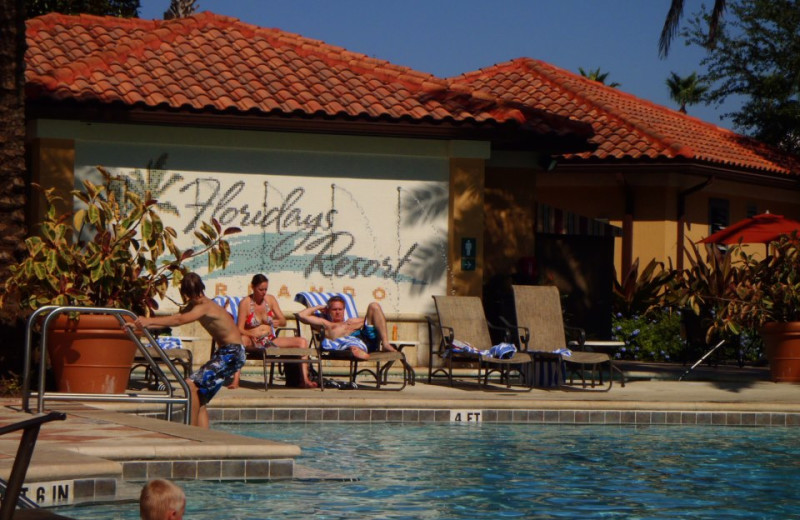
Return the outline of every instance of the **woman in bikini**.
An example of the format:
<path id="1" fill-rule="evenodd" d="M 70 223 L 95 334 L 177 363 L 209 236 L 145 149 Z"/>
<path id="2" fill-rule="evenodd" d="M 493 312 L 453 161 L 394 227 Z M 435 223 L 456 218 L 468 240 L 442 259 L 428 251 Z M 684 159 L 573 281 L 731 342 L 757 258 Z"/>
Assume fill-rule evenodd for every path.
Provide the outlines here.
<path id="1" fill-rule="evenodd" d="M 308 348 L 307 339 L 297 336 L 290 336 L 280 337 L 275 335 L 275 328 L 285 326 L 287 321 L 275 297 L 267 293 L 269 281 L 264 274 L 256 274 L 251 281 L 252 293 L 240 302 L 238 316 L 238 325 L 243 337 L 245 348 L 251 352 L 271 346 L 283 348 Z M 301 370 L 302 378 L 301 388 L 317 388 L 317 383 L 310 380 L 308 376 L 308 364 L 299 364 Z"/>

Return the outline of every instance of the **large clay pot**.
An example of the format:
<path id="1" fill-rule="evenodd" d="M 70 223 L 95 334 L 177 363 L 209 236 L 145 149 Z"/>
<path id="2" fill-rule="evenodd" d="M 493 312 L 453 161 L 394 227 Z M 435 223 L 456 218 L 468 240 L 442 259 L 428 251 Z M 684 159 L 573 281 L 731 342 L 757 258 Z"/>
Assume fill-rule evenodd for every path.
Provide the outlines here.
<path id="1" fill-rule="evenodd" d="M 66 315 L 59 316 L 51 326 L 47 340 L 48 356 L 56 379 L 58 392 L 108 394 L 125 392 L 128 384 L 129 374 L 137 348 L 135 344 L 121 328 L 118 319 L 112 315 L 100 315 L 84 314 L 77 320 L 69 320 Z"/>
<path id="2" fill-rule="evenodd" d="M 791 382 L 796 383 L 800 382 L 800 322 L 790 322 L 786 323 L 776 322 L 771 322 L 766 324 L 759 330 L 765 345 L 766 355 L 770 365 L 770 372 L 772 380 L 778 382 Z"/>

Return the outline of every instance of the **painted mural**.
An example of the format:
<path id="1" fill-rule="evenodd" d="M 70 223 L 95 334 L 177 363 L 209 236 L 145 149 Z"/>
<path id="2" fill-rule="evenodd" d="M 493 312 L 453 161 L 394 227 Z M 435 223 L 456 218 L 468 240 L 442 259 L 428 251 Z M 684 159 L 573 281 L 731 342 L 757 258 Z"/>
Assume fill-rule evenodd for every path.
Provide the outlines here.
<path id="1" fill-rule="evenodd" d="M 141 193 L 150 188 L 166 225 L 172 226 L 179 234 L 179 248 L 200 246 L 192 231 L 202 221 L 216 218 L 224 227 L 237 226 L 243 231 L 229 237 L 232 253 L 228 269 L 207 274 L 202 259 L 189 266 L 204 276 L 208 295 L 245 295 L 253 273 L 265 273 L 270 279 L 270 290 L 287 310 L 300 309 L 292 300 L 297 292 L 311 290 L 350 292 L 362 309 L 371 301 L 379 301 L 387 313 L 426 313 L 432 310 L 431 295 L 445 293 L 447 274 L 447 188 L 445 182 L 402 179 L 331 178 L 274 173 L 259 175 L 247 175 L 154 169 L 114 168 L 114 172 L 121 180 L 117 189 L 131 189 Z"/>

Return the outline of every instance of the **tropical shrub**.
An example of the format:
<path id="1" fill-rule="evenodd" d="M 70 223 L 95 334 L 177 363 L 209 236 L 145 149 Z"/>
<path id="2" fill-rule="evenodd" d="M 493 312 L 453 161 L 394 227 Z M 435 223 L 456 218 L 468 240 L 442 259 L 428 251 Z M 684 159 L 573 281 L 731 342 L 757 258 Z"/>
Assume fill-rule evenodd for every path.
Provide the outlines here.
<path id="1" fill-rule="evenodd" d="M 675 273 L 672 269 L 666 271 L 663 264 L 652 259 L 639 275 L 639 259 L 637 258 L 620 282 L 614 280 L 612 308 L 615 315 L 620 314 L 626 317 L 641 316 L 662 306 L 665 293 L 675 277 Z"/>
<path id="2" fill-rule="evenodd" d="M 612 330 L 611 339 L 624 342 L 626 346 L 620 347 L 616 355 L 616 359 L 622 359 L 644 361 L 676 361 L 681 359 L 686 345 L 681 336 L 681 313 L 670 308 L 663 307 L 645 315 L 625 316 L 621 313 L 616 313 L 612 319 Z"/>
<path id="3" fill-rule="evenodd" d="M 58 198 L 52 189 L 43 190 L 48 206 L 38 234 L 26 240 L 27 255 L 21 263 L 13 267 L 0 295 L 0 306 L 13 301 L 23 314 L 46 305 L 126 308 L 138 314 L 150 314 L 159 307 L 156 298 L 164 299 L 170 283 L 177 286 L 186 270 L 185 261 L 207 253 L 209 271 L 227 266 L 231 248 L 223 236 L 238 232 L 238 228 L 222 229 L 218 221 L 203 222 L 194 234 L 205 246 L 200 250 L 181 250 L 175 245 L 176 231 L 162 222 L 157 210 L 157 201 L 152 199 L 149 191 L 139 194 L 134 190 L 120 189 L 112 184 L 121 181 L 111 176 L 103 167 L 97 167 L 106 181 L 98 186 L 88 180 L 83 181 L 84 189 L 71 192 L 85 206 L 72 214 L 58 215 L 55 204 Z"/>

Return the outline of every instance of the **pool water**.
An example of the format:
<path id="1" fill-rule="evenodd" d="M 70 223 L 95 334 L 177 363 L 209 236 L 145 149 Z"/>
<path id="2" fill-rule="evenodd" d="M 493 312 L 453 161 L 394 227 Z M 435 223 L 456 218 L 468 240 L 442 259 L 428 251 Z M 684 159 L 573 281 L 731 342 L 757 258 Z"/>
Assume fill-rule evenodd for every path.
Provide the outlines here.
<path id="1" fill-rule="evenodd" d="M 216 424 L 215 429 L 298 444 L 304 449 L 297 463 L 361 479 L 354 482 L 180 482 L 188 495 L 187 520 L 258 519 L 306 520 L 315 519 L 404 519 L 601 518 L 606 519 L 741 518 L 784 519 L 800 512 L 800 446 L 797 428 L 578 426 L 517 424 L 459 424 L 273 423 L 253 425 Z M 123 504 L 60 508 L 57 512 L 76 519 L 138 519 L 138 504 Z"/>

